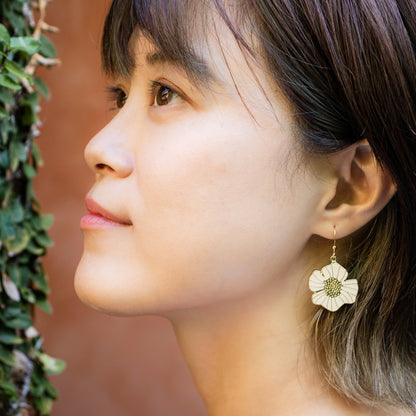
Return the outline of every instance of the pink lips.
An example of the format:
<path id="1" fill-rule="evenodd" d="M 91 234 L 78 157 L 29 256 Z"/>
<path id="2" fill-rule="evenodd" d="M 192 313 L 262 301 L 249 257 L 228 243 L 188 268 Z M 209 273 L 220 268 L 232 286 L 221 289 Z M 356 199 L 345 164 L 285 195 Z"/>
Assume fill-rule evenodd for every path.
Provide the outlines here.
<path id="1" fill-rule="evenodd" d="M 91 198 L 87 197 L 86 200 L 86 206 L 89 212 L 90 213 L 85 215 L 81 218 L 80 225 L 81 229 L 88 230 L 94 230 L 103 229 L 111 227 L 125 227 L 133 224 L 130 221 L 120 218 L 108 211 L 103 208 Z"/>

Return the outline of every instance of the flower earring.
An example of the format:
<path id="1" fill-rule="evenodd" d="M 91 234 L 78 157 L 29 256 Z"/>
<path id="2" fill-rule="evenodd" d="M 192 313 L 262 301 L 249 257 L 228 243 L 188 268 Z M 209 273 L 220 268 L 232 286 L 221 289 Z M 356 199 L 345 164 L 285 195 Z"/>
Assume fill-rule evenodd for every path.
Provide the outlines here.
<path id="1" fill-rule="evenodd" d="M 334 224 L 333 252 L 331 258 L 330 256 L 331 264 L 324 266 L 320 271 L 315 269 L 309 278 L 309 287 L 311 291 L 315 292 L 312 296 L 312 303 L 323 306 L 326 309 L 332 312 L 336 311 L 344 304 L 351 304 L 355 302 L 358 291 L 358 283 L 356 279 L 351 279 L 347 280 L 348 273 L 346 269 L 336 262 L 336 228 Z"/>

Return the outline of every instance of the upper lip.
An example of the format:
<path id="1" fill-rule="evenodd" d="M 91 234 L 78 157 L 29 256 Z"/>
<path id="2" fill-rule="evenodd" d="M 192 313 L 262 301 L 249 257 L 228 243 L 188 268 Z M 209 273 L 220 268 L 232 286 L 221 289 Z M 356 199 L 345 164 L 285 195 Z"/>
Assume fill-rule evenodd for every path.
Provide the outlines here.
<path id="1" fill-rule="evenodd" d="M 86 197 L 86 207 L 88 211 L 92 214 L 101 216 L 111 221 L 125 225 L 132 225 L 132 222 L 125 218 L 116 215 L 105 209 L 94 200 L 90 197 Z"/>

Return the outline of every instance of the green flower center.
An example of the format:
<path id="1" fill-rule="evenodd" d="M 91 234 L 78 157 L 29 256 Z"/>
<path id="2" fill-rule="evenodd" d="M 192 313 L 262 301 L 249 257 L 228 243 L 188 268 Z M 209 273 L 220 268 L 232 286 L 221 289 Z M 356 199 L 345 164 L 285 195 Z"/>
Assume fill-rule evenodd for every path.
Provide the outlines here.
<path id="1" fill-rule="evenodd" d="M 341 294 L 342 284 L 339 280 L 333 277 L 330 277 L 323 282 L 324 284 L 324 290 L 327 296 L 333 298 L 337 297 Z"/>

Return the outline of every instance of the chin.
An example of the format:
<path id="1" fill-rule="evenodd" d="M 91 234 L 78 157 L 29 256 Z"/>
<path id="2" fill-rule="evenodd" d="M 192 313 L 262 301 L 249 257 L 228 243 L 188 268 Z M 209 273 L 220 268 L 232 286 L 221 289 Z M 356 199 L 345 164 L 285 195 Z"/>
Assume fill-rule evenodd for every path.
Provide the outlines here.
<path id="1" fill-rule="evenodd" d="M 116 258 L 98 256 L 85 251 L 76 270 L 74 284 L 75 291 L 79 299 L 85 304 L 96 311 L 110 315 L 129 317 L 134 316 L 153 315 L 164 316 L 171 311 L 182 307 L 181 302 L 176 295 L 161 289 L 157 283 L 161 276 L 139 267 L 136 262 L 133 266 L 128 262 L 120 261 Z M 166 284 L 162 284 L 162 288 L 166 288 Z"/>
<path id="2" fill-rule="evenodd" d="M 86 274 L 81 261 L 75 274 L 74 287 L 75 291 L 79 299 L 87 306 L 99 312 L 111 315 L 120 316 L 127 316 L 120 308 L 113 304 L 114 302 L 109 295 L 106 295 L 101 288 L 97 287 L 97 283 L 92 279 L 90 277 L 88 271 Z"/>
<path id="3" fill-rule="evenodd" d="M 144 309 L 139 307 L 141 303 L 137 291 L 133 289 L 123 281 L 126 276 L 125 272 L 122 267 L 116 264 L 112 264 L 108 261 L 96 261 L 95 257 L 84 253 L 76 270 L 74 284 L 75 291 L 80 300 L 85 304 L 95 310 L 107 314 L 117 316 L 135 316 L 147 313 Z"/>

